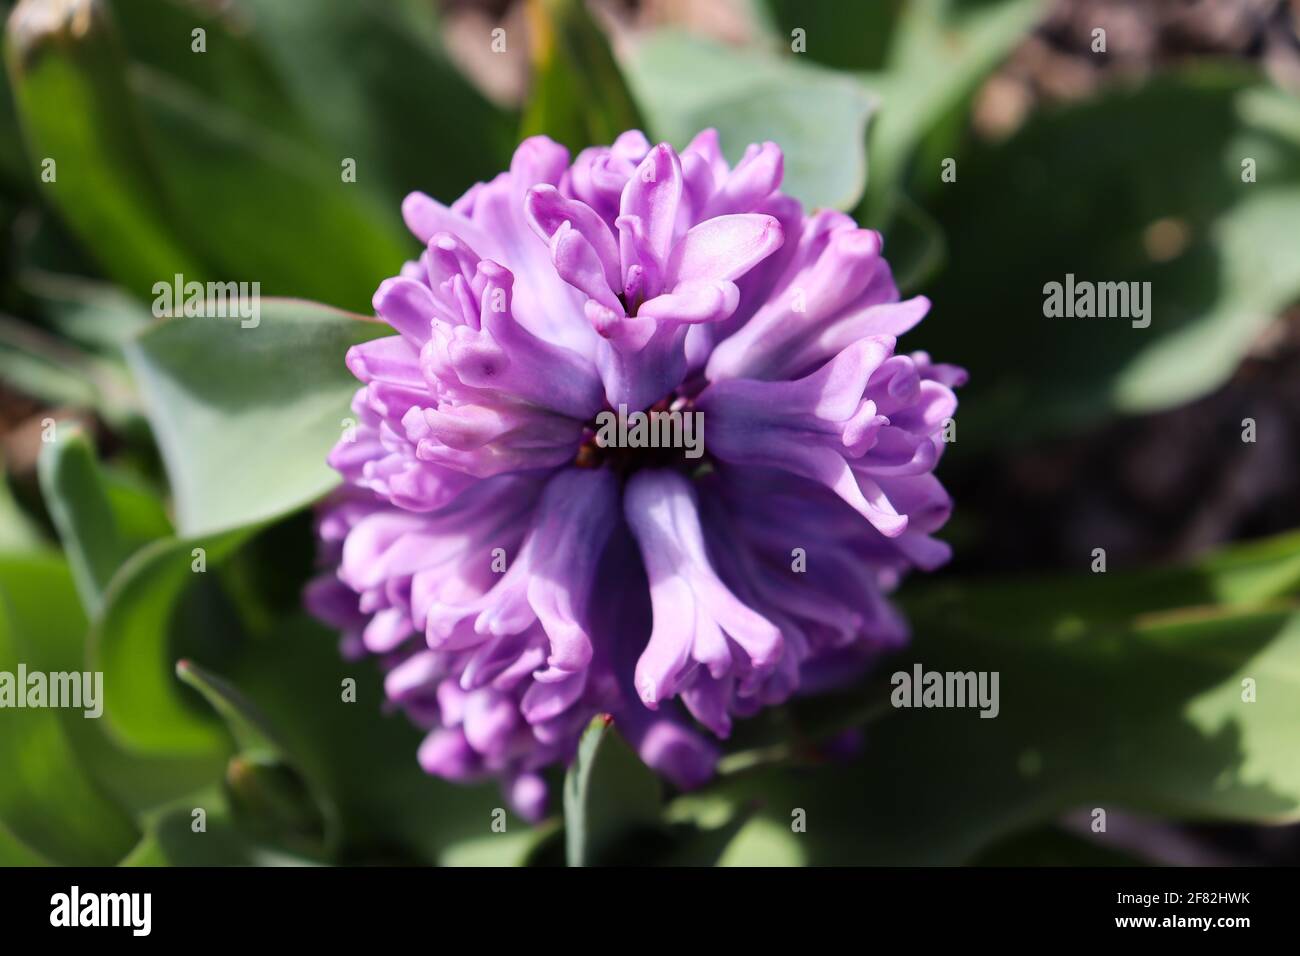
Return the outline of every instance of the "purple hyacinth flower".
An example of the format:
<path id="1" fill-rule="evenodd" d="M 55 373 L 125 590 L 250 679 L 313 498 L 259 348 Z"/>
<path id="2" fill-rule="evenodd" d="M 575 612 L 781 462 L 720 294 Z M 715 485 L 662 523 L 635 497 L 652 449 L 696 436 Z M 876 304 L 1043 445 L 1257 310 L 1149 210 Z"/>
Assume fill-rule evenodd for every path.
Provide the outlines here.
<path id="1" fill-rule="evenodd" d="M 576 156 L 543 136 L 522 142 L 508 170 L 447 206 L 416 192 L 402 204 L 406 223 L 426 249 L 375 292 L 374 310 L 397 334 L 352 348 L 346 363 L 362 384 L 352 403 L 358 425 L 329 456 L 345 484 L 319 511 L 322 573 L 305 595 L 311 612 L 341 631 L 344 654 L 380 661 L 388 699 L 428 733 L 416 757 L 427 772 L 458 781 L 498 778 L 512 807 L 532 820 L 546 813 L 545 768 L 570 760 L 581 732 L 595 714 L 609 713 L 645 761 L 678 788 L 696 787 L 709 779 L 733 722 L 791 698 L 852 682 L 881 654 L 907 641 L 906 622 L 885 597 L 910 568 L 933 569 L 948 559 L 948 546 L 930 536 L 946 522 L 952 504 L 933 474 L 964 372 L 895 346 L 930 308 L 923 296 L 901 302 L 878 236 L 833 210 L 812 213 L 779 191 L 783 154 L 773 143 L 751 146 L 733 169 L 709 129 L 679 153 L 634 131 Z M 601 417 L 630 412 L 700 422 L 699 448 L 672 447 L 601 428 Z"/>

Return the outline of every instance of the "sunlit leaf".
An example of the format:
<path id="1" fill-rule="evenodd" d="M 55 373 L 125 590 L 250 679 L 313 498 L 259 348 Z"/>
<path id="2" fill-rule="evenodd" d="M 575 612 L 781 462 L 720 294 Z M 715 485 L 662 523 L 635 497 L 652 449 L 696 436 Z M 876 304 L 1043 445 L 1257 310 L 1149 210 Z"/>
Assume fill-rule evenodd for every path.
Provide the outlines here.
<path id="1" fill-rule="evenodd" d="M 860 198 L 866 179 L 866 127 L 876 101 L 861 84 L 843 75 L 774 56 L 739 51 L 684 34 L 664 30 L 642 41 L 625 64 L 630 84 L 647 117 L 652 135 L 683 148 L 702 128 L 716 127 L 728 159 L 735 164 L 749 144 L 775 140 L 785 153 L 783 190 L 809 205 L 851 209 Z"/>
<path id="2" fill-rule="evenodd" d="M 186 535 L 206 534 L 276 517 L 311 502 L 337 484 L 337 474 L 325 464 L 326 455 L 348 428 L 351 396 L 359 385 L 343 363 L 348 347 L 391 330 L 386 326 L 307 302 L 270 300 L 261 303 L 259 324 L 245 328 L 243 319 L 174 319 L 157 324 L 128 346 L 127 352 L 170 478 L 179 530 Z"/>

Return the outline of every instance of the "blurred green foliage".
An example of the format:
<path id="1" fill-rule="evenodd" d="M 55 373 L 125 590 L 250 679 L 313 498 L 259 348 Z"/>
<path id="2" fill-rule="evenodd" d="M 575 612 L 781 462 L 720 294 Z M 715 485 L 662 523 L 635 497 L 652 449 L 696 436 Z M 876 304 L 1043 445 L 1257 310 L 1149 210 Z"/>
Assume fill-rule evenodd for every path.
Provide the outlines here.
<path id="1" fill-rule="evenodd" d="M 897 667 L 1001 671 L 1005 695 L 997 721 L 951 711 L 891 712 L 883 675 L 850 693 L 798 703 L 741 728 L 718 783 L 691 795 L 667 794 L 607 724 L 594 722 L 563 787 L 562 819 L 491 833 L 496 788 L 450 786 L 418 770 L 416 730 L 382 713 L 379 675 L 338 657 L 334 636 L 302 613 L 296 597 L 312 566 L 307 507 L 335 483 L 323 459 L 350 417 L 345 348 L 384 330 L 361 319 L 373 288 L 416 251 L 397 214 L 402 195 L 417 187 L 445 201 L 506 166 L 517 136 L 543 131 L 576 150 L 643 121 L 652 136 L 682 145 L 701 127 L 716 126 L 733 161 L 750 141 L 775 140 L 786 152 L 786 189 L 809 204 L 842 207 L 885 233 L 901 285 L 939 303 L 916 339 L 975 373 L 963 396 L 961 456 L 974 468 L 1006 444 L 1203 396 L 1232 374 L 1251 339 L 1300 295 L 1300 107 L 1252 72 L 1202 66 L 1035 115 L 1006 141 L 985 142 L 968 129 L 973 92 L 1043 14 L 1042 0 L 899 0 L 853 5 L 772 1 L 761 8 L 759 41 L 741 50 L 669 29 L 638 40 L 621 59 L 580 0 L 531 1 L 534 80 L 519 113 L 489 102 L 449 60 L 433 5 L 415 0 L 237 0 L 219 9 L 178 0 L 22 0 L 6 26 L 7 83 L 0 92 L 0 362 L 5 384 L 60 420 L 39 461 L 40 504 L 0 486 L 0 669 L 103 670 L 108 710 L 100 721 L 57 710 L 5 711 L 0 749 L 0 863 L 254 864 L 375 863 L 931 863 L 1114 860 L 1048 827 L 1067 808 L 1116 805 L 1170 817 L 1276 822 L 1300 815 L 1295 728 L 1300 722 L 1300 535 L 1236 546 L 1189 565 L 1139 572 L 916 581 L 902 592 L 916 635 Z M 1043 323 L 1041 285 L 1066 274 L 1156 283 L 1160 321 L 1149 330 Z M 260 281 L 265 301 L 257 336 L 241 335 L 237 319 L 154 324 L 152 285 L 180 273 L 190 280 Z M 827 762 L 822 743 L 849 727 L 866 727 L 866 759 Z M 1151 224 L 1172 223 L 1185 241 L 1171 256 L 1150 253 Z M 791 833 L 790 807 L 807 812 L 808 833 Z M 956 159 L 956 182 L 940 181 L 939 159 Z M 1245 158 L 1256 160 L 1257 183 L 1239 176 Z M 1244 678 L 1259 697 L 1242 705 Z"/>

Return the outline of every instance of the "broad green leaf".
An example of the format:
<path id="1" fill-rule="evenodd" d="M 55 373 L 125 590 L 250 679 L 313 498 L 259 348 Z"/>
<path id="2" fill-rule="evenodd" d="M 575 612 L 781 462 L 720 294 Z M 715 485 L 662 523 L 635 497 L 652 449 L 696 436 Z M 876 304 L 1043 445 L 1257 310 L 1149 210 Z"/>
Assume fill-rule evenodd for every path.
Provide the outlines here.
<path id="1" fill-rule="evenodd" d="M 312 861 L 256 845 L 234 824 L 225 794 L 213 786 L 200 791 L 148 815 L 141 840 L 119 864 L 132 867 L 179 866 L 285 866 L 316 865 Z"/>
<path id="2" fill-rule="evenodd" d="M 1300 598 L 1300 532 L 1292 532 L 1230 547 L 1185 565 L 1132 569 L 1120 573 L 1077 575 L 1024 575 L 1017 579 L 976 579 L 958 588 L 941 581 L 913 584 L 902 592 L 904 608 L 923 617 L 960 599 L 964 612 L 982 619 L 1009 618 L 1006 626 L 1029 634 L 1068 638 L 1092 627 L 1120 627 L 1147 614 L 1206 607 L 1257 609 Z M 797 699 L 786 708 L 740 724 L 734 739 L 741 746 L 723 759 L 722 768 L 743 769 L 815 753 L 818 743 L 848 728 L 871 724 L 889 713 L 888 694 L 878 680 L 867 687 Z"/>
<path id="3" fill-rule="evenodd" d="M 948 257 L 947 242 L 940 225 L 931 215 L 905 195 L 899 195 L 895 209 L 896 213 L 891 223 L 885 250 L 896 284 L 905 297 L 923 286 L 945 267 Z"/>
<path id="4" fill-rule="evenodd" d="M 778 42 L 789 49 L 834 69 L 860 71 L 881 69 L 888 53 L 898 21 L 909 4 L 909 0 L 872 0 L 858 3 L 812 2 L 805 0 L 766 0 L 772 30 Z"/>
<path id="5" fill-rule="evenodd" d="M 43 446 L 39 462 L 40 483 L 45 503 L 66 552 L 82 605 L 89 615 L 97 614 L 110 579 L 132 552 L 131 546 L 119 528 L 91 441 L 80 427 L 70 421 L 57 425 L 56 440 Z"/>
<path id="6" fill-rule="evenodd" d="M 262 132 L 269 130 L 298 141 L 311 142 L 317 133 L 294 101 L 259 42 L 255 21 L 236 4 L 212 4 L 197 6 L 184 0 L 108 0 L 129 58 L 137 67 L 173 78 L 225 114 L 235 115 L 255 124 Z"/>
<path id="7" fill-rule="evenodd" d="M 772 140 L 780 146 L 785 154 L 783 190 L 812 207 L 852 208 L 861 196 L 866 179 L 866 128 L 876 100 L 857 82 L 839 74 L 799 63 L 791 59 L 739 51 L 684 34 L 664 30 L 640 42 L 624 65 L 630 84 L 655 136 L 682 148 L 703 128 L 716 127 L 729 160 L 736 162 L 749 144 Z"/>
<path id="8" fill-rule="evenodd" d="M 225 787 L 237 819 L 262 839 L 287 847 L 312 857 L 323 856 L 330 836 L 337 837 L 337 821 L 332 807 L 319 799 L 318 790 L 303 778 L 300 768 L 262 712 L 229 682 L 184 659 L 177 664 L 177 675 L 182 681 L 198 690 L 224 721 L 235 740 L 237 751 L 226 766 Z"/>
<path id="9" fill-rule="evenodd" d="M 339 862 L 446 863 L 469 841 L 482 837 L 503 836 L 492 829 L 504 800 L 495 784 L 457 785 L 426 775 L 415 759 L 422 735 L 400 714 L 385 714 L 381 677 L 373 662 L 347 662 L 339 656 L 337 635 L 301 614 L 280 619 L 274 639 L 251 642 L 227 666 L 232 682 L 263 715 L 304 776 L 337 813 L 341 832 L 333 845 Z M 528 823 L 508 812 L 507 833 L 526 832 Z M 355 682 L 355 696 L 344 693 L 344 681 Z"/>
<path id="10" fill-rule="evenodd" d="M 20 348 L 15 348 L 7 342 L 0 341 L 0 370 L 6 383 L 15 390 L 44 402 L 57 405 L 92 406 L 96 403 L 96 392 L 91 384 L 68 369 L 51 362 L 45 356 L 37 355 Z"/>
<path id="11" fill-rule="evenodd" d="M 154 544 L 134 557 L 111 585 L 104 615 L 94 635 L 92 660 L 105 672 L 107 718 L 116 735 L 131 746 L 152 754 L 184 753 L 224 761 L 229 749 L 227 734 L 204 713 L 201 701 L 185 699 L 186 690 L 171 673 L 182 652 L 210 671 L 220 669 L 248 707 L 262 715 L 282 753 L 288 754 L 320 806 L 332 808 L 327 851 L 339 861 L 435 863 L 454 846 L 493 832 L 494 810 L 504 802 L 494 785 L 457 786 L 426 776 L 415 761 L 421 735 L 399 715 L 384 715 L 380 673 L 372 663 L 348 663 L 339 656 L 337 635 L 297 612 L 273 619 L 260 635 L 250 635 L 244 622 L 221 613 L 182 614 L 193 597 L 219 583 L 225 591 L 231 552 L 253 533 L 250 528 L 212 537 Z M 284 782 L 238 767 L 234 790 L 245 813 L 259 804 L 267 811 L 267 788 Z M 191 548 L 206 547 L 207 572 L 191 572 Z M 344 694 L 344 679 L 356 682 L 355 700 Z M 271 789 L 272 804 L 280 807 L 284 791 Z M 280 585 L 254 579 L 253 585 L 275 591 Z M 510 832 L 528 825 L 510 815 Z M 275 606 L 256 594 L 252 602 L 262 608 Z M 175 834 L 183 836 L 183 821 L 175 824 Z M 269 839 L 254 823 L 249 830 Z"/>
<path id="12" fill-rule="evenodd" d="M 101 471 L 110 507 L 113 512 L 119 534 L 132 553 L 147 544 L 173 534 L 173 529 L 158 493 L 134 475 L 110 466 Z"/>
<path id="13" fill-rule="evenodd" d="M 220 562 L 250 536 L 251 527 L 204 538 L 158 541 L 133 555 L 114 578 L 104 598 L 104 610 L 94 626 L 91 643 L 91 665 L 103 672 L 106 698 L 105 719 L 116 737 L 132 749 L 151 753 L 195 756 L 222 752 L 228 746 L 225 732 L 209 717 L 183 698 L 173 670 L 179 656 L 172 640 L 177 603 L 198 578 L 197 566 L 205 567 L 203 574 L 214 573 Z"/>
<path id="14" fill-rule="evenodd" d="M 1130 808 L 1176 818 L 1287 822 L 1300 816 L 1300 781 L 1291 758 L 1297 712 L 1294 672 L 1300 648 L 1300 615 L 1241 613 L 1195 625 L 1137 629 L 1106 641 L 1087 635 L 1070 648 L 1020 636 L 1017 641 L 991 639 L 987 624 L 959 639 L 921 630 L 909 656 L 889 662 L 889 669 L 998 670 L 1002 711 L 995 720 L 981 720 L 973 710 L 891 710 L 868 730 L 867 752 L 856 766 L 768 767 L 721 781 L 715 791 L 738 804 L 762 798 L 765 807 L 729 847 L 724 859 L 732 863 L 764 863 L 775 831 L 789 834 L 795 810 L 806 813 L 807 832 L 783 838 L 807 862 L 819 864 L 957 864 L 1003 837 L 1076 807 Z M 1244 677 L 1257 678 L 1262 693 L 1254 705 L 1240 700 Z"/>
<path id="15" fill-rule="evenodd" d="M 78 710 L 61 710 L 63 729 L 80 771 L 90 778 L 115 802 L 135 814 L 151 810 L 213 778 L 220 772 L 220 763 L 210 758 L 149 759 L 121 750 L 110 737 L 107 717 L 84 719 Z M 0 582 L 26 632 L 37 636 L 32 642 L 46 671 L 72 672 L 93 669 L 88 660 L 87 627 L 66 562 L 50 555 L 0 554 Z"/>
<path id="16" fill-rule="evenodd" d="M 179 531 L 184 535 L 201 535 L 274 518 L 307 504 L 333 487 L 338 479 L 324 459 L 348 426 L 350 399 L 359 385 L 343 363 L 348 347 L 389 331 L 388 327 L 311 303 L 270 300 L 262 302 L 259 325 L 243 329 L 240 319 L 187 318 L 167 320 L 149 329 L 127 348 L 128 360 L 140 388 L 170 479 Z"/>
<path id="17" fill-rule="evenodd" d="M 129 434 L 141 425 L 139 402 L 119 349 L 132 333 L 155 321 L 147 308 L 120 288 L 103 282 L 26 266 L 14 275 L 21 293 L 34 299 L 33 308 L 49 331 L 27 322 L 0 317 L 0 358 L 6 378 L 25 391 L 56 406 L 90 409 L 118 430 Z"/>
<path id="18" fill-rule="evenodd" d="M 220 716 L 230 731 L 241 755 L 257 762 L 269 763 L 288 759 L 281 745 L 275 739 L 274 731 L 267 725 L 265 717 L 230 683 L 187 660 L 181 660 L 176 663 L 176 675 L 183 682 L 196 689 Z"/>
<path id="19" fill-rule="evenodd" d="M 546 828 L 529 828 L 524 824 L 517 829 L 499 833 L 490 833 L 452 844 L 442 855 L 441 865 L 453 867 L 502 867 L 523 865 L 529 855 L 551 831 Z"/>
<path id="20" fill-rule="evenodd" d="M 605 38 L 587 10 L 584 0 L 527 0 L 529 35 L 533 72 L 530 92 L 522 123 L 521 138 L 542 133 L 568 146 L 574 153 L 590 145 L 609 144 L 623 132 L 644 125 Z"/>
<path id="21" fill-rule="evenodd" d="M 567 862 L 571 867 L 599 864 L 619 840 L 657 825 L 661 798 L 661 785 L 655 775 L 616 732 L 609 717 L 602 715 L 593 719 L 581 738 L 576 756 L 566 775 L 564 790 L 564 806 Z"/>
<path id="22" fill-rule="evenodd" d="M 26 845 L 8 829 L 0 819 L 0 866 L 11 867 L 30 867 L 51 865 L 51 861 Z"/>
<path id="23" fill-rule="evenodd" d="M 407 240 L 395 210 L 344 177 L 343 159 L 303 121 L 263 58 L 226 14 L 198 14 L 171 1 L 114 5 L 126 15 L 131 57 L 124 53 L 105 0 L 78 0 L 69 4 L 45 4 L 24 0 L 12 18 L 10 61 L 33 162 L 54 157 L 59 175 L 47 187 L 82 241 L 133 296 L 153 299 L 156 285 L 182 275 L 186 281 L 257 282 L 264 294 L 309 296 L 361 309 L 379 280 L 394 272 L 406 253 Z M 192 52 L 191 31 L 201 22 L 213 52 Z"/>
<path id="24" fill-rule="evenodd" d="M 297 103 L 330 144 L 335 174 L 343 157 L 356 159 L 357 186 L 376 190 L 394 223 L 398 223 L 398 203 L 407 192 L 418 188 L 448 203 L 476 181 L 490 178 L 507 166 L 517 126 L 513 118 L 487 101 L 452 64 L 442 46 L 433 5 L 417 0 L 321 0 L 311 3 L 285 3 L 280 0 L 238 0 L 232 7 L 248 15 L 255 39 Z M 485 30 L 481 41 L 486 47 L 492 40 Z"/>
<path id="25" fill-rule="evenodd" d="M 17 277 L 21 290 L 39 301 L 43 317 L 59 336 L 77 343 L 88 349 L 116 356 L 122 345 L 134 334 L 142 330 L 154 321 L 149 309 L 118 287 L 102 281 L 90 280 L 75 275 L 61 274 L 30 268 L 20 273 Z"/>
<path id="26" fill-rule="evenodd" d="M 802 834 L 795 833 L 791 827 L 794 810 L 789 820 L 781 820 L 774 815 L 757 817 L 742 828 L 740 833 L 730 842 L 717 861 L 717 866 L 734 866 L 797 867 L 819 862 L 815 857 L 811 856 L 808 842 L 802 839 Z"/>
<path id="27" fill-rule="evenodd" d="M 158 142 L 167 145 L 159 154 L 159 171 L 174 196 L 199 250 L 217 280 L 260 282 L 262 294 L 302 296 L 349 308 L 365 308 L 378 281 L 394 272 L 406 254 L 408 240 L 394 204 L 389 209 L 359 175 L 354 183 L 344 178 L 343 159 L 351 154 L 331 147 L 282 81 L 261 42 L 261 31 L 238 6 L 197 10 L 182 0 L 158 0 L 149 4 L 116 1 L 114 5 L 132 62 L 130 85 Z M 203 29 L 203 52 L 194 52 L 194 29 Z M 155 279 L 170 280 L 171 272 Z"/>
<path id="28" fill-rule="evenodd" d="M 144 295 L 158 278 L 177 272 L 199 277 L 204 271 L 188 243 L 167 193 L 159 187 L 159 167 L 148 145 L 144 122 L 126 85 L 126 61 L 113 25 L 101 0 L 50 3 L 22 0 L 11 13 L 6 30 L 6 62 L 36 181 L 105 268 L 136 295 Z"/>
<path id="29" fill-rule="evenodd" d="M 1118 90 L 1085 103 L 1039 114 L 1007 142 L 975 150 L 964 160 L 957 182 L 946 186 L 935 214 L 946 228 L 950 247 L 962 261 L 928 291 L 937 306 L 917 333 L 917 342 L 970 369 L 971 383 L 962 393 L 962 441 L 1021 440 L 1088 424 L 1108 414 L 1150 412 L 1190 401 L 1223 384 L 1256 338 L 1285 305 L 1300 299 L 1300 250 L 1292 238 L 1300 213 L 1300 103 L 1236 73 L 1205 71 L 1160 78 L 1136 90 Z M 1146 327 L 1134 327 L 1135 318 L 1047 317 L 1047 283 L 1065 284 L 1069 275 L 1079 282 L 1148 283 Z M 1242 180 L 1251 162 L 1256 182 Z M 1012 354 L 1031 357 L 1024 362 L 1007 362 Z"/>
<path id="30" fill-rule="evenodd" d="M 81 710 L 15 706 L 27 689 L 17 685 L 20 672 L 43 674 L 48 689 L 53 674 L 70 672 L 82 687 L 80 660 L 70 665 L 61 650 L 84 633 L 84 623 L 66 566 L 54 556 L 0 557 L 0 694 L 7 698 L 0 715 L 0 826 L 9 836 L 0 836 L 0 845 L 8 844 L 8 853 L 22 857 L 22 847 L 59 864 L 110 865 L 123 855 L 138 837 L 130 818 L 85 768 L 68 729 L 72 721 L 95 725 L 99 721 L 84 715 L 95 710 L 83 696 Z"/>
<path id="31" fill-rule="evenodd" d="M 724 800 L 719 800 L 716 810 L 711 814 L 705 806 L 698 803 L 678 810 L 683 818 L 673 826 L 673 846 L 662 858 L 654 861 L 656 865 L 681 866 L 712 866 L 724 864 L 727 850 L 737 836 L 749 823 L 758 804 L 733 808 Z M 768 854 L 769 865 L 775 865 L 782 850 L 775 844 Z M 666 813 L 666 818 L 673 823 L 674 808 L 671 804 Z"/>
<path id="32" fill-rule="evenodd" d="M 195 794 L 184 803 L 160 809 L 146 820 L 141 840 L 120 860 L 120 866 L 135 867 L 190 866 L 250 866 L 256 863 L 249 846 L 231 821 L 224 795 L 215 787 Z"/>
<path id="33" fill-rule="evenodd" d="M 1100 841 L 1090 839 L 1088 834 L 1068 832 L 1058 826 L 1050 825 L 1015 835 L 986 849 L 969 863 L 973 866 L 1036 866 L 1105 866 L 1109 867 L 1141 865 L 1142 861 Z"/>
<path id="34" fill-rule="evenodd" d="M 924 137 L 971 94 L 981 79 L 1000 63 L 1046 12 L 1047 0 L 912 0 L 901 8 L 882 71 L 863 74 L 864 86 L 880 97 L 880 114 L 872 128 L 869 155 L 871 175 L 864 211 L 865 222 L 882 228 L 892 219 L 906 164 Z M 934 170 L 933 181 L 938 182 L 939 170 Z"/>
<path id="35" fill-rule="evenodd" d="M 133 402 L 127 377 L 119 364 L 80 348 L 29 323 L 0 314 L 0 373 L 10 386 L 50 405 L 94 408 L 110 421 L 121 422 L 128 418 Z"/>
<path id="36" fill-rule="evenodd" d="M 1291 535 L 1183 569 L 1140 573 L 930 585 L 909 592 L 906 603 L 915 633 L 911 647 L 885 662 L 868 685 L 839 703 L 873 701 L 864 754 L 856 763 L 758 767 L 726 777 L 705 793 L 680 797 L 672 811 L 676 820 L 715 815 L 720 798 L 739 808 L 760 799 L 764 808 L 725 851 L 725 863 L 760 863 L 772 852 L 773 838 L 811 863 L 952 864 L 964 862 L 997 841 L 1052 819 L 1068 809 L 1100 807 L 1150 813 L 1168 818 L 1284 822 L 1300 819 L 1300 767 L 1294 759 L 1294 728 L 1300 720 L 1300 613 L 1295 603 L 1297 542 Z M 891 707 L 892 674 L 923 671 L 999 673 L 999 716 L 981 719 L 977 709 L 915 709 Z M 790 830 L 797 810 L 803 811 L 807 832 Z M 1269 551 L 1276 567 L 1265 571 Z"/>
<path id="37" fill-rule="evenodd" d="M 1257 605 L 1300 594 L 1300 530 L 1238 545 L 1212 555 L 1193 566 L 1192 573 L 1199 578 L 1215 602 L 1230 605 Z"/>
<path id="38" fill-rule="evenodd" d="M 258 283 L 257 294 L 305 297 L 353 309 L 365 309 L 378 282 L 397 272 L 413 245 L 391 211 L 343 178 L 343 158 L 314 143 L 293 141 L 277 129 L 264 129 L 245 117 L 227 114 L 224 104 L 210 102 L 177 79 L 158 72 L 142 71 L 133 74 L 135 88 L 160 141 L 170 144 L 158 170 L 164 183 L 185 200 L 178 210 L 196 237 L 193 244 L 209 267 L 205 276 L 184 276 L 225 282 Z M 173 282 L 174 271 L 154 275 L 154 282 Z M 145 292 L 157 292 L 152 283 Z"/>

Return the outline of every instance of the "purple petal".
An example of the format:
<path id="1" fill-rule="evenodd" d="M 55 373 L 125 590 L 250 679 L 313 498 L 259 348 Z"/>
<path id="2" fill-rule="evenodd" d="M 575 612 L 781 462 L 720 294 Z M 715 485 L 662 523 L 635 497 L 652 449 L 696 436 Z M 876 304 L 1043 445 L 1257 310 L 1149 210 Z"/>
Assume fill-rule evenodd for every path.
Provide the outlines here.
<path id="1" fill-rule="evenodd" d="M 714 218 L 691 228 L 673 248 L 667 267 L 667 283 L 670 288 L 681 283 L 738 279 L 782 245 L 783 235 L 779 222 L 771 216 L 752 214 L 739 214 Z"/>

